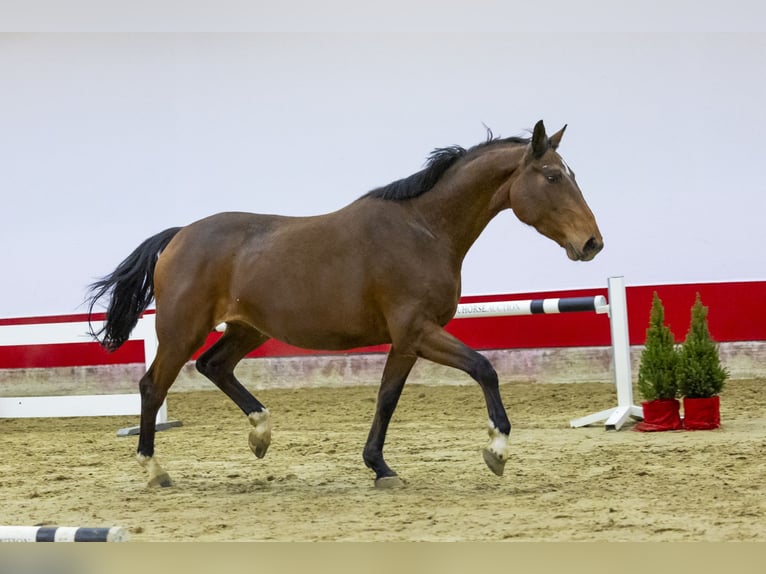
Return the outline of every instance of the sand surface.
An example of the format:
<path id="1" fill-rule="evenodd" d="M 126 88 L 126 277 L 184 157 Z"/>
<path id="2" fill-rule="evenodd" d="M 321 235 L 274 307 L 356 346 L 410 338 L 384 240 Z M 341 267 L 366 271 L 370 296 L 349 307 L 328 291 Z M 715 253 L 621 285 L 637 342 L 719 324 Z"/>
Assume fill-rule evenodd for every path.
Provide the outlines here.
<path id="1" fill-rule="evenodd" d="M 495 477 L 484 465 L 480 451 L 487 441 L 485 407 L 478 386 L 407 386 L 389 432 L 385 458 L 408 484 L 402 490 L 377 490 L 360 457 L 373 412 L 377 388 L 369 387 L 259 390 L 258 396 L 272 411 L 275 432 L 266 458 L 257 461 L 246 444 L 250 425 L 234 405 L 217 390 L 170 394 L 170 417 L 180 419 L 185 426 L 157 434 L 157 455 L 176 483 L 168 489 L 146 487 L 144 474 L 133 458 L 137 437 L 117 438 L 116 429 L 137 423 L 135 417 L 0 420 L 0 524 L 31 525 L 124 526 L 133 541 L 476 541 L 480 540 L 617 541 L 766 541 L 766 380 L 730 381 L 721 398 L 722 428 L 714 431 L 639 433 L 629 427 L 607 433 L 602 426 L 572 429 L 568 421 L 616 405 L 613 385 L 601 383 L 549 384 L 510 383 L 501 388 L 513 425 L 513 453 L 503 477 Z"/>

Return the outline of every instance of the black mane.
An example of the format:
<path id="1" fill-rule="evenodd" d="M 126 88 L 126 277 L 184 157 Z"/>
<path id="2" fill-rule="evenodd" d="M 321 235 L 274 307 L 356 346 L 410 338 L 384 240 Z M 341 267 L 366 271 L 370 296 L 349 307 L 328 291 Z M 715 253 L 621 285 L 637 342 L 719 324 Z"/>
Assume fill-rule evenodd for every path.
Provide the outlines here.
<path id="1" fill-rule="evenodd" d="M 406 178 L 395 181 L 385 186 L 373 190 L 362 196 L 362 198 L 375 198 L 389 200 L 404 200 L 417 197 L 432 189 L 449 168 L 453 166 L 456 162 L 470 153 L 488 148 L 495 145 L 507 143 L 528 144 L 531 139 L 518 137 L 502 138 L 494 138 L 491 130 L 487 129 L 488 135 L 487 140 L 471 148 L 467 149 L 457 145 L 434 149 L 428 157 L 425 168 Z"/>

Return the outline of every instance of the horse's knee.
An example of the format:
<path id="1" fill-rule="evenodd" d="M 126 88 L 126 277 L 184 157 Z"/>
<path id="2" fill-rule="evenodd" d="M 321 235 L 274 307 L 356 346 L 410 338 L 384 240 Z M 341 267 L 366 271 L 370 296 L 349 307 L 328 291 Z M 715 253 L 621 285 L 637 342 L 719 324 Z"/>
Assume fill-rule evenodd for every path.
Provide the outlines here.
<path id="1" fill-rule="evenodd" d="M 496 371 L 489 360 L 481 354 L 476 353 L 474 360 L 469 370 L 469 375 L 483 386 L 493 387 L 497 387 L 498 383 L 498 376 Z"/>

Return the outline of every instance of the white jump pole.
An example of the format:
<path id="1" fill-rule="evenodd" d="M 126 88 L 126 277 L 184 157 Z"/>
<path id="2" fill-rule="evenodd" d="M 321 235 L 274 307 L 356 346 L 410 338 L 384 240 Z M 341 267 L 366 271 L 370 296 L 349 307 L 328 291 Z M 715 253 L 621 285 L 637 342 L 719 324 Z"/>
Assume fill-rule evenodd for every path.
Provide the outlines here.
<path id="1" fill-rule="evenodd" d="M 564 298 L 555 298 L 531 300 L 503 301 L 459 304 L 454 318 L 463 318 L 509 316 L 518 316 L 540 314 L 555 314 L 569 312 L 577 312 L 590 311 L 598 313 L 605 313 L 609 310 L 605 297 L 599 296 Z"/>
<path id="2" fill-rule="evenodd" d="M 612 408 L 570 421 L 571 427 L 581 427 L 605 420 L 605 430 L 619 430 L 629 417 L 643 419 L 643 409 L 633 404 L 632 382 L 628 330 L 627 303 L 624 276 L 608 277 L 609 314 L 614 368 L 614 377 L 617 394 L 617 406 Z"/>
<path id="3" fill-rule="evenodd" d="M 0 397 L 0 418 L 44 418 L 141 415 L 140 395 L 136 393 L 128 394 L 46 396 Z M 12 325 L 0 327 L 0 345 L 33 345 L 89 342 L 91 338 L 86 334 L 90 325 L 86 322 L 75 322 L 25 325 Z M 157 342 L 154 324 L 155 314 L 145 314 L 139 321 L 129 339 L 134 340 L 143 340 L 144 346 L 146 369 L 150 366 L 156 355 Z M 157 415 L 156 428 L 160 430 L 181 425 L 181 421 L 168 421 L 167 405 L 165 401 Z M 138 433 L 138 426 L 118 430 L 119 436 Z"/>

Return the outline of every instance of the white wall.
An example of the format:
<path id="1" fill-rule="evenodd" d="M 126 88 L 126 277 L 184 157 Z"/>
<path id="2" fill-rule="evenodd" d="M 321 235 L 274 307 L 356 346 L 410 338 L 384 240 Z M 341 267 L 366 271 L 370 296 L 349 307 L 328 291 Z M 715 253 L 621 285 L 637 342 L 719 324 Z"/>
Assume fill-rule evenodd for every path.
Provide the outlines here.
<path id="1" fill-rule="evenodd" d="M 497 7 L 492 30 L 506 17 L 508 33 L 474 31 L 473 20 L 464 32 L 325 32 L 229 34 L 0 34 L 0 188 L 2 195 L 0 317 L 80 312 L 86 284 L 113 269 L 140 241 L 157 231 L 227 209 L 309 215 L 337 209 L 372 188 L 418 171 L 432 148 L 454 144 L 470 146 L 484 139 L 483 121 L 502 136 L 520 135 L 542 117 L 551 132 L 569 123 L 560 151 L 572 167 L 601 227 L 607 247 L 592 263 L 571 263 L 560 248 L 506 214 L 495 219 L 469 255 L 464 270 L 464 294 L 602 286 L 609 275 L 624 274 L 630 284 L 766 278 L 762 135 L 766 130 L 766 33 L 712 33 L 720 22 L 705 12 L 681 31 L 545 32 L 514 24 L 512 7 Z M 764 16 L 762 5 L 753 3 L 751 17 Z"/>

